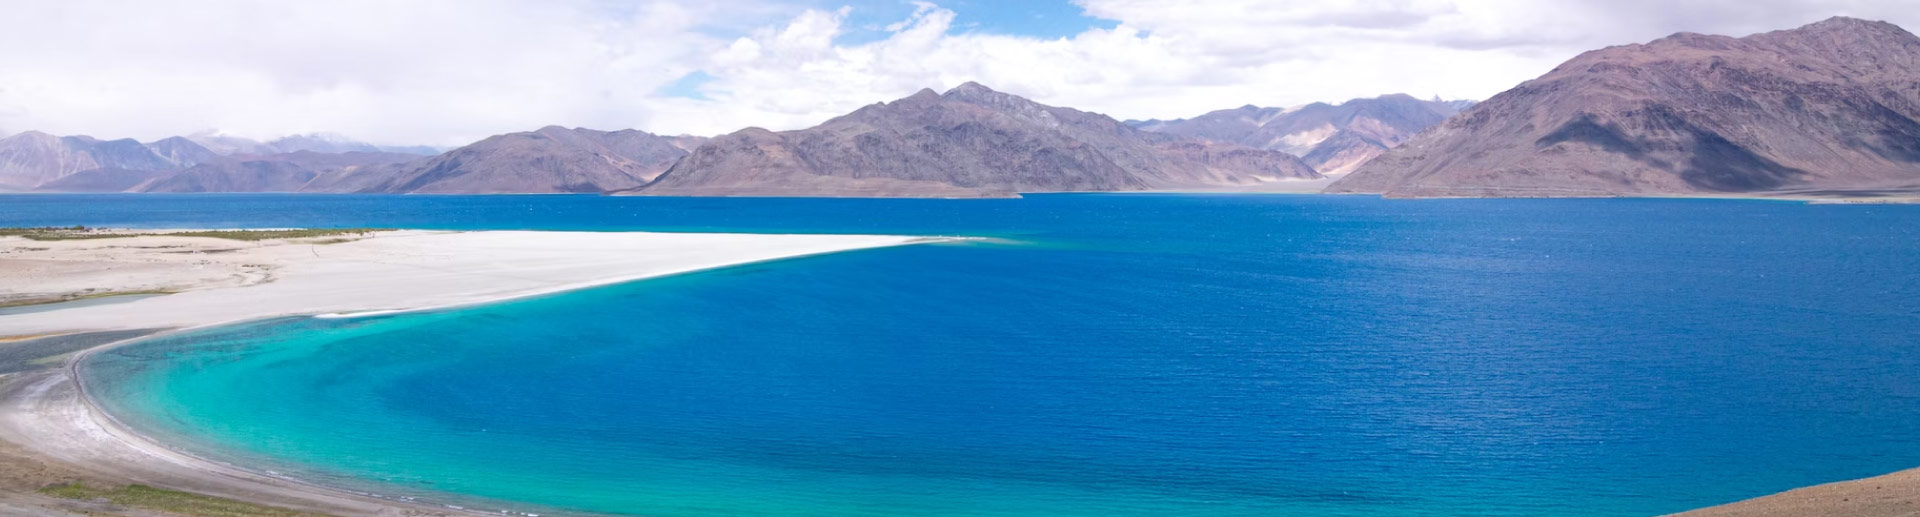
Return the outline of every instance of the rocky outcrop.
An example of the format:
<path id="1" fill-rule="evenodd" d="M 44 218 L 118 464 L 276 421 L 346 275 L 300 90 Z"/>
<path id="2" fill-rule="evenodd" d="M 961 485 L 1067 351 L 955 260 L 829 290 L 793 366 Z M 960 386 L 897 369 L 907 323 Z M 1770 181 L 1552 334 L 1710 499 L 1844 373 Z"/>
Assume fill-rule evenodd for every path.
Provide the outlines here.
<path id="1" fill-rule="evenodd" d="M 1487 100 L 1360 168 L 1327 189 L 1336 193 L 1377 193 L 1393 196 L 1591 196 L 1762 193 L 1796 190 L 1834 191 L 1920 189 L 1920 39 L 1890 23 L 1836 18 L 1803 27 L 1739 38 L 1682 33 L 1649 43 L 1600 49 L 1578 56 L 1547 74 Z"/>
<path id="2" fill-rule="evenodd" d="M 992 197 L 1027 192 L 1120 191 L 1249 187 L 1280 180 L 1320 177 L 1309 166 L 1284 153 L 1193 141 L 1179 136 L 1140 131 L 1103 115 L 1049 106 L 968 82 L 941 95 L 929 90 L 892 102 L 871 105 L 809 129 L 781 132 L 752 128 L 708 140 L 652 183 L 622 194 L 721 196 Z"/>

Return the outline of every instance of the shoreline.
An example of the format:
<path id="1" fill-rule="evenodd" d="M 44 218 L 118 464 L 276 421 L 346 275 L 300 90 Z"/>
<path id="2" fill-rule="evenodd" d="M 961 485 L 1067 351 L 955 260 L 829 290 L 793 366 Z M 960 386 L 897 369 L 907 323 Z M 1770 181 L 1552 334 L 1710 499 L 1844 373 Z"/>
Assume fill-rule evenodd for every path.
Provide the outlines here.
<path id="1" fill-rule="evenodd" d="M 201 456 L 154 438 L 124 422 L 103 407 L 90 391 L 80 369 L 85 360 L 93 354 L 172 335 L 234 324 L 222 323 L 198 327 L 167 330 L 96 346 L 75 353 L 60 367 L 56 379 L 39 381 L 54 390 L 66 385 L 76 392 L 73 401 L 86 416 L 115 438 L 118 443 L 152 456 L 165 459 L 185 469 L 221 474 L 242 482 L 277 484 L 287 483 L 294 493 L 283 494 L 300 497 L 319 497 L 321 502 L 338 503 L 340 499 L 404 507 L 410 511 L 407 515 L 416 515 L 423 510 L 448 515 L 510 515 L 522 517 L 536 517 L 553 514 L 507 508 L 485 510 L 436 501 L 387 496 L 324 484 L 245 465 Z M 0 400 L 10 399 L 14 393 L 0 393 Z M 517 504 L 509 502 L 497 502 L 506 505 Z"/>
<path id="2" fill-rule="evenodd" d="M 545 509 L 512 510 L 513 502 L 487 501 L 495 510 L 467 509 L 456 504 L 392 497 L 314 482 L 195 455 L 145 435 L 106 411 L 90 393 L 79 368 L 93 354 L 150 339 L 203 329 L 279 317 L 359 317 L 484 305 L 719 268 L 864 249 L 966 240 L 962 238 L 858 235 L 682 234 L 634 232 L 395 232 L 363 240 L 416 245 L 425 239 L 485 257 L 463 262 L 403 245 L 394 257 L 356 262 L 364 270 L 396 272 L 400 275 L 374 275 L 344 284 L 326 268 L 303 267 L 329 260 L 300 242 L 263 244 L 284 249 L 246 259 L 300 257 L 286 250 L 311 252 L 311 256 L 279 264 L 267 280 L 235 286 L 217 286 L 107 306 L 88 306 L 0 316 L 0 338 L 14 345 L 140 328 L 151 332 L 66 353 L 57 366 L 0 375 L 0 441 L 16 448 L 27 467 L 54 466 L 65 475 L 40 481 L 83 478 L 120 484 L 141 484 L 272 507 L 346 515 L 541 515 Z M 27 504 L 43 514 L 93 513 L 101 509 L 35 492 L 0 494 L 0 510 Z M 105 311 L 172 310 L 184 304 L 198 317 L 188 324 L 154 325 L 141 323 L 178 319 L 128 317 L 100 320 Z M 341 291 L 367 302 L 342 304 L 325 296 L 302 298 L 318 287 Z M 268 298 L 293 298 L 308 308 L 288 310 L 286 304 L 255 306 L 264 290 Z M 516 255 L 502 251 L 500 238 L 534 247 L 559 246 Z M 225 299 L 225 308 L 206 312 L 200 303 Z M 476 281 L 512 284 L 474 289 Z M 444 270 L 450 264 L 468 269 L 451 274 Z M 421 261 L 442 269 L 416 270 Z M 378 292 L 357 291 L 372 286 Z"/>
<path id="3" fill-rule="evenodd" d="M 106 476 L 127 475 L 127 470 L 148 472 L 128 476 L 160 486 L 205 493 L 258 504 L 333 512 L 346 511 L 385 515 L 397 510 L 409 515 L 497 515 L 501 513 L 464 509 L 421 502 L 399 500 L 316 483 L 191 454 L 146 435 L 112 415 L 93 398 L 79 369 L 81 364 L 94 353 L 109 350 L 151 339 L 206 328 L 198 327 L 162 331 L 96 346 L 74 353 L 57 369 L 10 380 L 0 392 L 0 402 L 7 411 L 9 420 L 19 417 L 12 410 L 19 404 L 41 405 L 85 420 L 51 424 L 78 423 L 73 430 L 107 440 L 92 446 L 123 448 L 150 461 L 146 466 L 116 458 L 111 465 L 84 465 L 86 460 L 54 453 L 49 456 L 79 464 L 84 469 L 100 471 Z M 0 437 L 12 441 L 25 437 L 32 442 L 32 432 L 60 432 L 54 429 L 26 430 L 10 421 L 0 433 Z M 15 442 L 28 448 L 28 452 L 48 452 Z M 110 452 L 95 450 L 79 454 Z M 539 514 L 516 512 L 528 516 Z"/>
<path id="4" fill-rule="evenodd" d="M 135 431 L 104 412 L 85 394 L 74 368 L 84 352 L 57 368 L 9 375 L 0 385 L 0 439 L 15 447 L 26 460 L 57 465 L 68 471 L 62 480 L 151 485 L 165 489 L 223 498 L 267 507 L 334 515 L 441 516 L 499 514 L 438 507 L 427 504 L 384 499 L 265 473 L 180 452 Z M 48 512 L 79 512 L 38 493 L 8 493 L 3 497 L 10 503 L 37 506 Z M 103 345 L 88 350 L 107 349 L 167 333 L 163 332 Z"/>

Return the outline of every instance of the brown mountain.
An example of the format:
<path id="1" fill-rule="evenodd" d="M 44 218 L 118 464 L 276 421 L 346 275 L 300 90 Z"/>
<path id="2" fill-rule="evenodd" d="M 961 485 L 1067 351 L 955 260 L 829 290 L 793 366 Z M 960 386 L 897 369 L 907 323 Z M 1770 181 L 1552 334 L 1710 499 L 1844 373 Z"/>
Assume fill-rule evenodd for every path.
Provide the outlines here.
<path id="1" fill-rule="evenodd" d="M 199 156 L 204 149 L 192 150 L 191 143 L 166 141 L 163 146 L 171 156 L 164 156 L 155 149 L 131 139 L 101 140 L 86 136 L 56 136 L 34 130 L 0 139 L 0 191 L 19 191 L 30 190 L 76 173 L 98 169 L 113 169 L 131 171 L 154 171 L 176 168 L 180 165 L 172 160 L 176 157 L 190 158 Z"/>
<path id="2" fill-rule="evenodd" d="M 375 182 L 352 183 L 356 191 L 400 193 L 528 193 L 599 192 L 631 188 L 646 184 L 688 152 L 675 145 L 676 137 L 663 137 L 636 130 L 605 132 L 579 128 L 570 129 L 552 126 L 535 131 L 500 135 L 436 156 L 409 170 L 396 171 L 391 178 Z"/>
<path id="3" fill-rule="evenodd" d="M 1138 130 L 1103 115 L 1047 106 L 970 82 L 940 95 L 928 89 L 894 102 L 871 105 L 805 130 L 777 132 L 751 128 L 709 140 L 652 183 L 624 194 L 651 195 L 946 197 L 1010 196 L 1020 192 L 1119 191 L 1245 187 L 1283 179 L 1320 177 L 1311 168 L 1291 155 Z"/>
<path id="4" fill-rule="evenodd" d="M 416 170 L 432 158 L 404 153 L 364 153 L 370 158 L 377 155 L 381 159 L 369 159 L 362 163 L 346 164 L 317 171 L 316 175 L 300 188 L 300 192 L 323 193 L 376 193 L 393 179 Z"/>
<path id="5" fill-rule="evenodd" d="M 115 168 L 98 168 L 73 173 L 37 185 L 34 190 L 40 192 L 69 193 L 80 193 L 125 192 L 138 186 L 178 172 L 174 169 L 158 170 L 138 170 Z"/>
<path id="6" fill-rule="evenodd" d="M 1589 196 L 1748 193 L 1825 190 L 1859 192 L 1920 189 L 1920 39 L 1892 24 L 1836 17 L 1804 27 L 1737 38 L 1682 33 L 1645 44 L 1614 47 L 1582 54 L 1541 77 L 1485 101 L 1362 167 L 1328 188 L 1329 193 L 1382 193 L 1389 196 Z"/>
<path id="7" fill-rule="evenodd" d="M 290 162 L 269 160 L 228 160 L 219 162 L 200 165 L 155 178 L 129 189 L 134 192 L 205 193 L 230 192 L 296 192 L 317 174 Z"/>
<path id="8" fill-rule="evenodd" d="M 1419 132 L 1440 123 L 1473 103 L 1469 101 L 1420 100 L 1402 93 L 1367 99 L 1354 99 L 1338 105 L 1319 103 L 1293 108 L 1262 108 L 1249 105 L 1234 109 L 1214 111 L 1194 118 L 1168 121 L 1128 121 L 1130 125 L 1146 130 L 1285 152 L 1298 156 L 1321 173 L 1331 175 L 1344 174 L 1406 141 Z"/>
<path id="9" fill-rule="evenodd" d="M 62 137 L 32 131 L 0 139 L 0 191 L 93 192 L 259 192 L 516 193 L 595 192 L 636 187 L 652 179 L 704 139 L 690 136 L 662 137 L 634 130 L 608 132 L 551 127 L 532 132 L 501 135 L 437 156 L 418 156 L 416 148 L 396 148 L 405 152 L 365 151 L 382 148 L 322 134 L 290 137 L 263 144 L 233 137 L 201 135 L 168 138 L 145 144 L 129 139 L 104 141 L 82 136 Z M 229 151 L 249 148 L 258 152 L 223 155 L 197 142 L 210 141 Z M 279 152 L 284 147 L 303 150 Z"/>
<path id="10" fill-rule="evenodd" d="M 88 169 L 42 183 L 34 188 L 35 192 L 125 192 L 132 188 L 178 173 L 177 169 L 159 169 L 159 171 L 136 171 L 136 169 L 112 169 Z"/>
<path id="11" fill-rule="evenodd" d="M 392 167 L 421 160 L 422 156 L 401 153 L 367 152 L 326 153 L 309 151 L 258 156 L 237 155 L 223 158 L 157 176 L 124 190 L 138 192 L 274 192 L 327 191 L 309 187 L 318 179 L 329 178 L 338 183 L 340 177 L 367 169 L 387 170 Z"/>

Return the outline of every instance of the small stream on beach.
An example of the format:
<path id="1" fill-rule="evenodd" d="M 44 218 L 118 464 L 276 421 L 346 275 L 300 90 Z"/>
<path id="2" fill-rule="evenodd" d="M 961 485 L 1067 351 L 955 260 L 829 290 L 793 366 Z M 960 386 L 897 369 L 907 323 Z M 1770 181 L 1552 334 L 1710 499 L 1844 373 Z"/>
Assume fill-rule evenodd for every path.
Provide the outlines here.
<path id="1" fill-rule="evenodd" d="M 443 501 L 627 515 L 1649 515 L 1918 466 L 1920 462 L 1920 207 L 1688 200 L 1396 200 L 1332 196 L 1052 195 L 1006 201 L 613 198 L 586 196 L 9 196 L 0 226 L 363 227 L 874 233 L 995 237 L 985 241 L 868 250 L 730 268 L 457 310 L 341 319 L 287 318 L 170 336 L 97 353 L 82 368 L 102 405 L 141 432 L 196 454 L 328 484 Z"/>

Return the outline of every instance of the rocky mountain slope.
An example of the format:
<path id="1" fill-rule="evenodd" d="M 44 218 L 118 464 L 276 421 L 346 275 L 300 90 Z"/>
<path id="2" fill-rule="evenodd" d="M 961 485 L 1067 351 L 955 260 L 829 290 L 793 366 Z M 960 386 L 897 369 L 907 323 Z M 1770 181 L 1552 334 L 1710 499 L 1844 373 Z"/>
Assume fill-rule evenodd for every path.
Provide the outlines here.
<path id="1" fill-rule="evenodd" d="M 179 168 L 211 155 L 209 151 L 187 142 L 170 139 L 157 142 L 151 147 L 131 139 L 101 140 L 86 136 L 57 136 L 35 131 L 29 131 L 0 139 L 0 191 L 27 191 L 77 173 L 103 169 L 123 171 L 158 171 Z"/>
<path id="2" fill-rule="evenodd" d="M 1328 193 L 1383 193 L 1389 196 L 1557 196 L 1690 195 L 1822 190 L 1863 193 L 1920 188 L 1920 39 L 1893 24 L 1836 17 L 1804 27 L 1737 38 L 1681 33 L 1649 43 L 1608 48 L 1580 55 L 1547 74 L 1488 100 L 1376 159 L 1331 186 Z"/>
<path id="3" fill-rule="evenodd" d="M 1277 180 L 1319 178 L 1313 169 L 1289 154 L 1141 131 L 1102 115 L 1048 106 L 969 82 L 940 95 L 928 89 L 894 102 L 874 104 L 809 129 L 781 132 L 752 128 L 709 140 L 653 182 L 625 194 L 654 195 L 929 197 L 1010 196 L 1020 192 L 1123 191 L 1251 187 Z"/>
<path id="4" fill-rule="evenodd" d="M 160 175 L 124 189 L 128 191 L 192 193 L 209 192 L 281 192 L 326 191 L 314 188 L 313 183 L 317 178 L 337 178 L 368 170 L 389 170 L 422 160 L 422 156 L 402 153 L 362 152 L 327 153 L 310 151 L 294 152 L 260 156 L 231 156 Z"/>
<path id="5" fill-rule="evenodd" d="M 324 186 L 329 190 L 396 193 L 531 193 L 598 192 L 633 188 L 647 183 L 687 154 L 674 137 L 664 137 L 636 130 L 607 131 L 551 126 L 536 131 L 499 135 L 441 154 L 406 170 L 393 171 L 390 178 L 329 179 L 339 184 Z"/>
<path id="6" fill-rule="evenodd" d="M 125 192 L 147 183 L 177 173 L 178 169 L 139 170 L 116 168 L 97 168 L 78 172 L 39 184 L 33 190 L 39 192 L 74 193 L 100 193 Z"/>
<path id="7" fill-rule="evenodd" d="M 1420 100 L 1402 93 L 1367 99 L 1354 99 L 1337 105 L 1316 103 L 1294 108 L 1265 108 L 1249 105 L 1234 109 L 1214 111 L 1191 119 L 1134 121 L 1127 122 L 1141 129 L 1294 154 L 1323 174 L 1335 175 L 1346 173 L 1472 105 L 1471 101 Z"/>
<path id="8" fill-rule="evenodd" d="M 261 143 L 225 136 L 172 137 L 144 145 L 132 140 L 101 141 L 87 137 L 59 137 L 31 131 L 0 140 L 0 191 L 87 192 L 230 192 L 517 193 L 596 192 L 637 187 L 653 179 L 705 139 L 690 136 L 662 137 L 634 130 L 608 132 L 550 127 L 538 131 L 500 135 L 436 156 L 373 150 L 380 147 L 317 137 Z M 223 155 L 195 142 L 211 141 L 230 151 L 253 151 Z M 315 148 L 281 152 L 282 146 Z"/>

